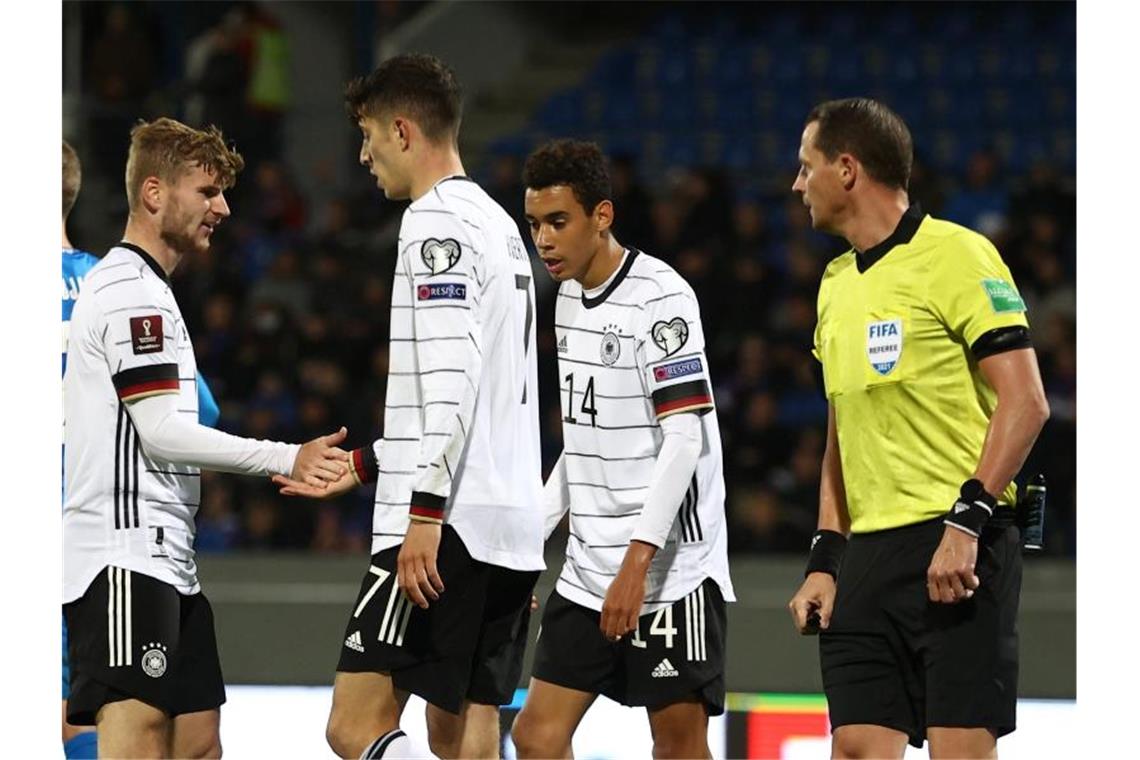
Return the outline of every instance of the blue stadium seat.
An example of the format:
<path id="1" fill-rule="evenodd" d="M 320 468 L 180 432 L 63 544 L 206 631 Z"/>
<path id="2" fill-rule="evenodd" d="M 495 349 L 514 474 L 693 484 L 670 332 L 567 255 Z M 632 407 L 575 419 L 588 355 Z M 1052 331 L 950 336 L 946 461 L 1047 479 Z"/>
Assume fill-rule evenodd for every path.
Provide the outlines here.
<path id="1" fill-rule="evenodd" d="M 580 127 L 584 121 L 584 98 L 582 92 L 575 90 L 568 90 L 554 95 L 541 107 L 536 115 L 536 120 L 541 127 L 552 132 L 574 130 Z"/>
<path id="2" fill-rule="evenodd" d="M 634 128 L 640 124 L 638 103 L 635 90 L 631 89 L 622 93 L 606 92 L 602 100 L 597 125 L 605 129 L 628 128 Z"/>
<path id="3" fill-rule="evenodd" d="M 669 135 L 666 139 L 662 158 L 665 164 L 670 167 L 694 167 L 698 165 L 701 153 L 698 144 L 697 139 L 688 133 L 675 133 Z"/>

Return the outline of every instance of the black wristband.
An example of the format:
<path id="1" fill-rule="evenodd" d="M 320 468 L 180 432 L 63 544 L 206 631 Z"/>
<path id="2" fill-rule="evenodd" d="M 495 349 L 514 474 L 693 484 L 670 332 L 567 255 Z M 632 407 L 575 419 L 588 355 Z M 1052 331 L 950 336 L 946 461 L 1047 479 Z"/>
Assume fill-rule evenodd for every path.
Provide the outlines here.
<path id="1" fill-rule="evenodd" d="M 944 523 L 977 537 L 979 537 L 988 520 L 992 517 L 996 506 L 996 498 L 985 491 L 984 485 L 978 479 L 969 479 L 961 487 L 959 497 L 944 519 Z"/>
<path id="2" fill-rule="evenodd" d="M 830 530 L 818 530 L 813 536 L 807 565 L 804 575 L 806 576 L 814 572 L 822 572 L 830 574 L 833 578 L 837 577 L 843 554 L 846 548 L 847 540 L 843 534 Z"/>

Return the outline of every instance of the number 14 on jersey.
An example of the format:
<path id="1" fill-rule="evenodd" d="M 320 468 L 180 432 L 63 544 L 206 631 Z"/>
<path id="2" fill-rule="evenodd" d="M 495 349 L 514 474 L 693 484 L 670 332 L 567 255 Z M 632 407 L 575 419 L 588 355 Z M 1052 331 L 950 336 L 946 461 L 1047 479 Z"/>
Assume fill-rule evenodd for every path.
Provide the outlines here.
<path id="1" fill-rule="evenodd" d="M 590 415 L 590 426 L 596 427 L 597 410 L 595 405 L 594 378 L 592 374 L 588 379 L 581 403 L 580 412 L 584 415 Z M 579 424 L 579 419 L 574 414 L 574 389 L 575 377 L 573 371 L 564 378 L 568 384 L 568 402 L 566 407 L 570 412 L 563 418 L 565 422 L 572 424 Z"/>

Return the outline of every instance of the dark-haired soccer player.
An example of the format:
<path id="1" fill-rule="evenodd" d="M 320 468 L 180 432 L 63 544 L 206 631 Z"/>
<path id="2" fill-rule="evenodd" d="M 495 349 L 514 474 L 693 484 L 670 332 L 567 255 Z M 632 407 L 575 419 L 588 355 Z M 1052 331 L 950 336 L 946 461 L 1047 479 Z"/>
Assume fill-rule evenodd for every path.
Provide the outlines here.
<path id="1" fill-rule="evenodd" d="M 526 216 L 537 250 L 551 277 L 560 282 L 555 319 L 561 386 L 564 449 L 546 486 L 548 536 L 568 509 L 571 538 L 559 580 L 545 607 L 528 697 L 512 732 L 520 757 L 569 757 L 576 727 L 599 693 L 628 706 L 646 706 L 654 740 L 654 757 L 708 757 L 707 720 L 724 712 L 725 607 L 734 597 L 727 564 L 721 444 L 698 304 L 692 289 L 674 269 L 657 258 L 616 241 L 611 230 L 615 214 L 606 160 L 596 144 L 566 140 L 543 145 L 528 158 L 524 172 Z"/>
<path id="2" fill-rule="evenodd" d="M 220 757 L 220 706 L 225 700 L 211 608 L 197 581 L 194 541 L 200 467 L 262 476 L 282 472 L 318 486 L 347 472 L 346 453 L 335 448 L 346 430 L 299 446 L 237 437 L 199 425 L 194 351 L 168 278 L 183 257 L 207 251 L 214 228 L 230 215 L 224 194 L 244 164 L 215 128 L 196 130 L 171 119 L 163 118 L 133 128 L 125 173 L 129 215 L 123 239 L 89 271 L 72 311 L 65 378 L 64 612 L 69 634 L 70 688 L 66 719 L 72 724 L 98 726 L 98 754 L 103 757 Z"/>
<path id="3" fill-rule="evenodd" d="M 377 479 L 371 562 L 346 628 L 327 731 L 329 745 L 342 757 L 405 757 L 411 749 L 398 724 L 409 692 L 426 699 L 429 743 L 441 757 L 498 757 L 500 705 L 510 703 L 521 674 L 532 588 L 544 566 L 534 320 L 534 291 L 529 260 L 516 223 L 482 188 L 466 176 L 457 148 L 462 105 L 459 86 L 451 69 L 433 56 L 397 55 L 348 87 L 345 104 L 364 135 L 359 157 L 389 199 L 411 199 L 402 221 L 394 263 L 389 369 L 383 439 L 353 452 L 353 475 L 330 487 L 331 494 Z M 278 478 L 285 494 L 324 495 Z"/>
<path id="4" fill-rule="evenodd" d="M 807 116 L 799 153 L 801 168 L 793 186 L 809 208 L 814 228 L 844 237 L 853 248 L 828 264 L 820 288 L 814 353 L 822 362 L 829 407 L 828 437 L 823 460 L 818 523 L 803 584 L 789 604 L 797 629 L 804 631 L 813 612 L 819 616 L 821 669 L 829 707 L 834 757 L 902 757 L 908 739 L 919 748 L 928 737 L 932 757 L 993 758 L 997 739 L 1015 728 L 1018 656 L 1016 622 L 1021 576 L 1020 541 L 1013 515 L 1017 489 L 1012 482 L 1049 414 L 1021 300 L 1008 269 L 991 243 L 976 232 L 923 214 L 907 195 L 913 148 L 908 128 L 898 116 L 877 101 L 859 98 L 822 103 Z"/>

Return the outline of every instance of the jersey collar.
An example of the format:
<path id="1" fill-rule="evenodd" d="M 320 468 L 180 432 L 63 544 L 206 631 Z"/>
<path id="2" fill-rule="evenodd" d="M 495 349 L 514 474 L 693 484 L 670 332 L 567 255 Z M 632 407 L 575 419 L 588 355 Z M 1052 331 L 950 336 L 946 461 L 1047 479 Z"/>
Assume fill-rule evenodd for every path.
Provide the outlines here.
<path id="1" fill-rule="evenodd" d="M 153 257 L 142 248 L 134 244 L 124 241 L 120 241 L 116 247 L 126 248 L 137 254 L 155 273 L 162 280 L 168 285 L 170 285 L 170 281 L 167 275 L 163 269 Z"/>
<path id="2" fill-rule="evenodd" d="M 456 174 L 448 176 L 437 181 L 433 187 L 437 186 L 442 183 L 454 180 L 464 181 L 473 183 L 475 182 L 470 176 Z"/>
<path id="3" fill-rule="evenodd" d="M 923 215 L 920 204 L 912 203 L 904 213 L 895 229 L 885 240 L 861 253 L 856 251 L 856 259 L 858 271 L 863 273 L 897 246 L 908 244 L 917 232 L 923 219 Z"/>
<path id="4" fill-rule="evenodd" d="M 633 262 L 639 252 L 637 248 L 629 247 L 627 255 L 624 262 L 614 278 L 606 289 L 599 295 L 593 298 L 587 297 L 583 291 L 581 297 L 582 303 L 585 308 L 590 309 L 594 308 L 604 303 L 625 278 L 632 266 Z"/>

